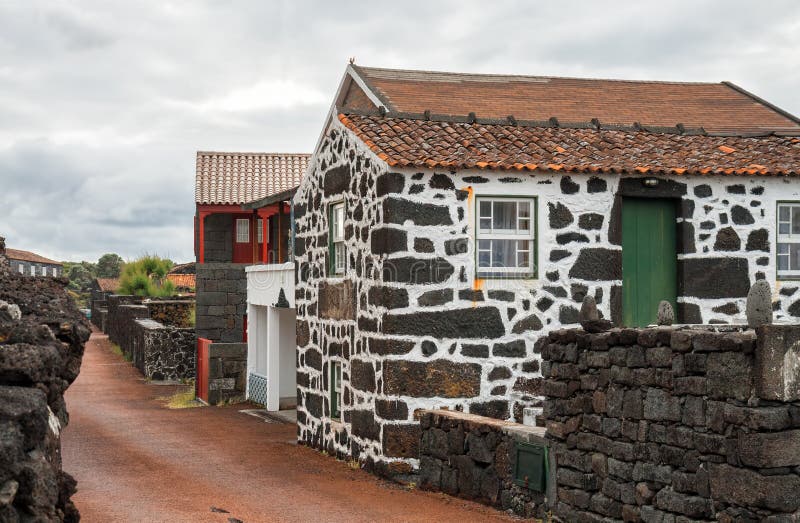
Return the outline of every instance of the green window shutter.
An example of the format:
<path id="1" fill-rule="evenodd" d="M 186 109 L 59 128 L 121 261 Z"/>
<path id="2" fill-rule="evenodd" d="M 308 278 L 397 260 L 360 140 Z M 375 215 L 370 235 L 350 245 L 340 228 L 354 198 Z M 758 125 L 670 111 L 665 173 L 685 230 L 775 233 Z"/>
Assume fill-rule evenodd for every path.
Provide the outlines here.
<path id="1" fill-rule="evenodd" d="M 340 418 L 340 406 L 337 391 L 340 387 L 340 380 L 339 373 L 337 373 L 337 368 L 340 368 L 340 363 L 332 362 L 330 366 L 330 392 L 331 414 L 332 418 Z"/>

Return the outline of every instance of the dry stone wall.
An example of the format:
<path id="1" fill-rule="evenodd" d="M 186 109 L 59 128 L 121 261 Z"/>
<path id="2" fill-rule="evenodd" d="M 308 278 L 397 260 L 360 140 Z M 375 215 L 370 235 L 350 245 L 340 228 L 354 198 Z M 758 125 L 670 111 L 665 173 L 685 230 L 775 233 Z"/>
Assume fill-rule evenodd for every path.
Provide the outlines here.
<path id="1" fill-rule="evenodd" d="M 61 431 L 69 422 L 64 393 L 79 373 L 85 343 L 90 335 L 88 322 L 77 309 L 65 289 L 67 281 L 49 278 L 31 279 L 8 273 L 4 257 L 4 242 L 0 237 L 0 521 L 60 521 L 77 522 L 80 516 L 70 498 L 75 491 L 76 481 L 62 469 L 60 437 Z"/>
<path id="2" fill-rule="evenodd" d="M 237 403 L 245 400 L 247 357 L 247 343 L 212 343 L 209 350 L 209 366 L 208 403 L 214 405 L 228 403 Z"/>
<path id="3" fill-rule="evenodd" d="M 515 447 L 520 442 L 545 446 L 544 430 L 537 428 L 454 411 L 422 411 L 418 416 L 422 431 L 420 446 L 419 486 L 423 489 L 437 491 L 479 502 L 526 517 L 544 518 L 548 510 L 546 490 L 534 490 L 515 483 L 514 474 L 516 456 Z"/>
<path id="4" fill-rule="evenodd" d="M 147 379 L 175 381 L 194 378 L 196 373 L 196 337 L 194 329 L 188 326 L 191 312 L 195 305 L 193 300 L 145 300 L 140 297 L 121 295 L 110 295 L 107 299 L 107 311 L 103 322 L 110 340 L 115 343 L 142 373 Z"/>
<path id="5" fill-rule="evenodd" d="M 622 239 L 621 206 L 623 197 L 668 197 L 676 203 L 678 241 L 678 288 L 677 321 L 685 323 L 742 323 L 745 298 L 753 281 L 765 278 L 775 289 L 777 318 L 800 315 L 800 296 L 794 284 L 775 282 L 775 201 L 800 197 L 800 189 L 775 177 L 660 177 L 656 187 L 645 187 L 641 177 L 606 175 L 602 177 L 545 173 L 504 173 L 476 170 L 452 172 L 393 170 L 369 151 L 347 130 L 334 121 L 313 160 L 312 168 L 295 197 L 299 368 L 299 439 L 339 455 L 354 456 L 400 470 L 419 466 L 415 457 L 395 451 L 387 442 L 414 433 L 413 410 L 444 407 L 496 418 L 522 421 L 524 407 L 541 407 L 540 356 L 534 348 L 536 339 L 554 329 L 576 323 L 582 298 L 593 295 L 603 316 L 620 323 L 622 306 Z M 529 280 L 476 279 L 474 241 L 476 196 L 536 196 L 537 276 Z M 329 275 L 328 208 L 338 201 L 345 201 L 346 273 L 341 278 Z M 343 364 L 344 406 L 342 421 L 330 420 L 328 379 L 331 361 Z M 388 412 L 381 407 L 389 402 L 399 407 Z"/>
<path id="6" fill-rule="evenodd" d="M 797 345 L 800 340 L 800 326 L 765 325 L 752 332 L 729 327 L 696 329 L 666 327 L 642 329 L 616 329 L 600 334 L 588 334 L 579 329 L 554 331 L 536 343 L 542 354 L 547 434 L 556 463 L 557 502 L 554 513 L 565 521 L 793 521 L 800 508 L 800 398 Z"/>
<path id="7" fill-rule="evenodd" d="M 168 326 L 154 320 L 145 318 L 133 320 L 131 346 L 122 348 L 126 354 L 130 354 L 133 363 L 147 379 L 177 381 L 194 378 L 196 374 L 196 354 L 197 348 L 196 337 L 193 329 Z"/>

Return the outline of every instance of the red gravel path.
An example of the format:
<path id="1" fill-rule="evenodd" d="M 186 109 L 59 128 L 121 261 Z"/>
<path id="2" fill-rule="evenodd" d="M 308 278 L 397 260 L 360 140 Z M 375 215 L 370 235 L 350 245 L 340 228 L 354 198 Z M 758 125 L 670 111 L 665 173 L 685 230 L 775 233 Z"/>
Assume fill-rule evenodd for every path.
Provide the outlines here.
<path id="1" fill-rule="evenodd" d="M 494 521 L 510 519 L 504 514 L 482 506 L 440 494 L 407 490 L 294 443 L 295 425 L 273 424 L 239 413 L 237 407 L 166 410 L 162 398 L 172 393 L 176 388 L 146 384 L 137 371 L 111 352 L 106 336 L 94 333 L 87 345 L 80 376 L 66 394 L 70 423 L 63 435 L 64 469 L 76 477 L 79 490 L 74 499 L 85 522 L 226 522 L 234 517 L 247 523 L 277 521 Z M 212 512 L 211 507 L 223 508 L 230 513 Z"/>

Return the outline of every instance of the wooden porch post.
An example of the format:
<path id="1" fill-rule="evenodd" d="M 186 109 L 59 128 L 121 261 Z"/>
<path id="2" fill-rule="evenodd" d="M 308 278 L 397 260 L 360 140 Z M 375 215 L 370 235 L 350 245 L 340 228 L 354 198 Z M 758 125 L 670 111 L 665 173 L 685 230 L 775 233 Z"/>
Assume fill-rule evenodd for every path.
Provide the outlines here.
<path id="1" fill-rule="evenodd" d="M 283 217 L 284 215 L 283 202 L 278 202 L 279 207 L 278 220 L 277 234 L 278 238 L 278 263 L 282 263 L 285 261 L 283 255 L 283 239 L 282 235 L 283 227 Z"/>

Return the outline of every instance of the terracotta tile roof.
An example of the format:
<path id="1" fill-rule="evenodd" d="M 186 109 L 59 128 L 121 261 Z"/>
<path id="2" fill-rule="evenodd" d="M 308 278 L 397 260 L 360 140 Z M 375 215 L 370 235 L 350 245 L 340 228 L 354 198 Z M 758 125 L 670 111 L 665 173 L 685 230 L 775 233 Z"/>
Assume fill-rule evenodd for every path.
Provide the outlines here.
<path id="1" fill-rule="evenodd" d="M 590 125 L 553 127 L 546 124 L 536 125 L 519 122 L 515 125 L 451 119 L 429 120 L 422 118 L 379 116 L 359 114 L 339 115 L 339 120 L 359 137 L 372 151 L 391 166 L 420 168 L 524 170 L 631 173 L 800 175 L 800 137 L 787 135 L 741 136 L 712 135 L 685 129 L 681 135 L 678 129 L 613 128 L 595 127 Z"/>
<path id="2" fill-rule="evenodd" d="M 197 152 L 196 167 L 196 204 L 242 204 L 261 199 L 298 186 L 306 169 L 310 154 L 207 152 Z"/>
<path id="3" fill-rule="evenodd" d="M 97 283 L 99 288 L 102 292 L 115 292 L 119 289 L 119 285 L 120 281 L 119 278 L 96 278 Z"/>
<path id="4" fill-rule="evenodd" d="M 62 265 L 62 262 L 52 260 L 29 251 L 7 248 L 5 252 L 7 258 L 13 260 L 55 265 Z"/>
<path id="5" fill-rule="evenodd" d="M 170 281 L 172 281 L 176 288 L 183 289 L 195 289 L 196 281 L 196 274 L 167 274 L 166 278 Z"/>
<path id="6" fill-rule="evenodd" d="M 598 118 L 601 122 L 630 125 L 636 122 L 660 126 L 674 126 L 679 123 L 689 127 L 702 127 L 710 131 L 752 131 L 800 129 L 800 120 L 730 83 L 692 83 L 470 74 L 381 69 L 353 66 L 355 70 L 390 112 L 407 112 L 422 113 L 427 110 L 435 114 L 464 115 L 472 113 L 485 118 L 504 118 L 511 115 L 520 120 L 546 120 L 554 116 L 562 121 L 588 121 Z"/>

